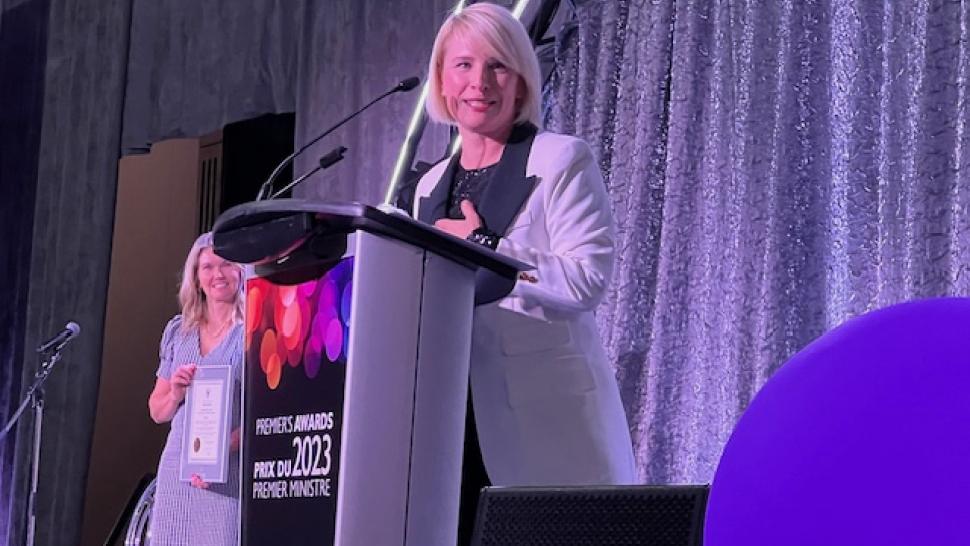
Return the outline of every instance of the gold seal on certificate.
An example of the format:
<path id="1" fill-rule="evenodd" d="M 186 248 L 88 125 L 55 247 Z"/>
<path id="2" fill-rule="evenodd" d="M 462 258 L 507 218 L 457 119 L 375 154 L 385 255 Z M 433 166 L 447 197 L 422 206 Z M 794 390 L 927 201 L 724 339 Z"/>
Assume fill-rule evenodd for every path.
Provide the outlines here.
<path id="1" fill-rule="evenodd" d="M 198 367 L 186 395 L 184 411 L 186 432 L 182 447 L 180 471 L 180 478 L 184 481 L 190 481 L 193 474 L 210 483 L 224 483 L 227 477 L 228 463 L 228 452 L 231 422 L 230 416 L 232 397 L 232 374 L 230 366 L 220 365 Z"/>

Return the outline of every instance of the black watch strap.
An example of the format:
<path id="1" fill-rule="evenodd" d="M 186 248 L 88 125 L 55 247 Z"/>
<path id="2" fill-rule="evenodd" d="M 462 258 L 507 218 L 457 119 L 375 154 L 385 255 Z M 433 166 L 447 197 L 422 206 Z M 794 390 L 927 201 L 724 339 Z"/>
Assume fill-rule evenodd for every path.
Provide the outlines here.
<path id="1" fill-rule="evenodd" d="M 474 230 L 467 236 L 466 240 L 485 246 L 493 250 L 497 248 L 501 237 L 483 226 Z"/>

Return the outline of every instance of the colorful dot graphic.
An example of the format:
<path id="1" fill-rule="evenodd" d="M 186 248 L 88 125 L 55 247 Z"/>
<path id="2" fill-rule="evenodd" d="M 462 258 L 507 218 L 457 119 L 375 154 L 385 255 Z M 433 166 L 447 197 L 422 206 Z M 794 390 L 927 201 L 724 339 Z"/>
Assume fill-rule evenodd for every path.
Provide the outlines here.
<path id="1" fill-rule="evenodd" d="M 316 378 L 322 366 L 345 365 L 351 310 L 353 257 L 340 261 L 319 279 L 295 285 L 277 285 L 264 278 L 254 278 L 247 281 L 245 344 L 248 363 L 258 362 L 269 389 L 274 390 L 286 381 L 287 374 L 302 373 L 309 379 Z"/>

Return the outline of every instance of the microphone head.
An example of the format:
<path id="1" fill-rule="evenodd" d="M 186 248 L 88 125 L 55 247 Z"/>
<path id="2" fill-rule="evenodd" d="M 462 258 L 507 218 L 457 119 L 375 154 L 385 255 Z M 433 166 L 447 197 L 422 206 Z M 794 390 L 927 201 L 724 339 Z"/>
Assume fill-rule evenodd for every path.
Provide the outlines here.
<path id="1" fill-rule="evenodd" d="M 76 336 L 80 333 L 81 329 L 79 325 L 75 321 L 70 321 L 65 325 L 65 329 L 71 332 L 70 337 L 72 338 Z"/>
<path id="2" fill-rule="evenodd" d="M 399 82 L 395 87 L 393 92 L 406 92 L 411 90 L 418 86 L 421 80 L 417 77 L 410 77 Z"/>

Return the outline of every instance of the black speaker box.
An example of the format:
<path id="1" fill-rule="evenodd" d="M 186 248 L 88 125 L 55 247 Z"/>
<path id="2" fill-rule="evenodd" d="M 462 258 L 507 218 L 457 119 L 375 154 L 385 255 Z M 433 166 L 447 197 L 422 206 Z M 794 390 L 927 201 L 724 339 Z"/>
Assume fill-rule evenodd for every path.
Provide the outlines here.
<path id="1" fill-rule="evenodd" d="M 480 497 L 472 541 L 472 546 L 701 546 L 703 525 L 709 487 L 705 485 L 667 486 L 539 487 L 492 487 L 483 489 Z"/>

